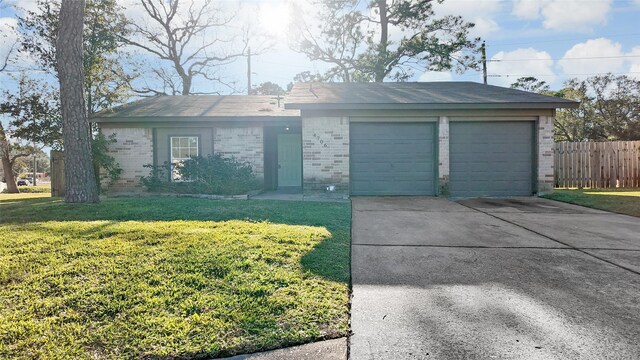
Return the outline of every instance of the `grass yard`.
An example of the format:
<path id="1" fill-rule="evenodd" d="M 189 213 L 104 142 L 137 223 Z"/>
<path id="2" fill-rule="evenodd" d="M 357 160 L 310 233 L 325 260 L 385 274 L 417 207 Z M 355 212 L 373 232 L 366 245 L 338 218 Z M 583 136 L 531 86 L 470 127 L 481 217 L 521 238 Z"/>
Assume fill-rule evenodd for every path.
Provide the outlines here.
<path id="1" fill-rule="evenodd" d="M 66 204 L 56 198 L 1 194 L 0 200 L 0 358 L 48 359 L 61 358 L 173 358 L 216 357 L 257 351 L 346 335 L 348 330 L 350 226 L 350 205 L 345 203 L 254 201 L 217 201 L 187 198 L 114 198 L 92 205 Z"/>
<path id="2" fill-rule="evenodd" d="M 543 196 L 549 199 L 565 202 L 608 211 L 640 217 L 640 189 L 556 189 L 553 193 Z"/>

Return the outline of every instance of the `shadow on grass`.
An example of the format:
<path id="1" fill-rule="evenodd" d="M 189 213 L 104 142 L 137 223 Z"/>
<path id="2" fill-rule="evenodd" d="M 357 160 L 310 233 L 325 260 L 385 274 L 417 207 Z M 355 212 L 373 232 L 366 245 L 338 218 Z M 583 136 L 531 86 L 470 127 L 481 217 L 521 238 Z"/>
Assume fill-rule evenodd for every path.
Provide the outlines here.
<path id="1" fill-rule="evenodd" d="M 221 349 L 200 352 L 193 347 L 176 350 L 176 355 L 167 356 L 143 351 L 135 357 L 161 359 L 207 358 L 268 350 L 346 335 L 347 320 L 349 272 L 351 211 L 350 204 L 277 201 L 220 201 L 184 198 L 128 198 L 108 199 L 99 204 L 67 204 L 58 199 L 44 199 L 14 199 L 0 201 L 0 226 L 10 225 L 21 241 L 20 245 L 27 249 L 38 234 L 53 234 L 66 242 L 67 248 L 59 248 L 57 240 L 47 246 L 53 259 L 70 257 L 70 261 L 79 261 L 76 257 L 106 255 L 104 267 L 120 269 L 119 278 L 100 290 L 107 299 L 104 306 L 108 309 L 118 309 L 112 314 L 119 314 L 122 306 L 130 306 L 128 300 L 139 296 L 139 289 L 131 284 L 140 281 L 139 288 L 160 287 L 172 280 L 176 285 L 170 289 L 181 289 L 175 298 L 196 309 L 208 307 L 198 303 L 198 299 L 208 293 L 201 290 L 203 284 L 220 282 L 225 291 L 211 297 L 217 301 L 225 296 L 237 296 L 241 298 L 227 313 L 221 310 L 220 317 L 231 317 L 234 312 L 244 314 L 234 326 L 237 332 L 250 334 L 241 343 L 221 343 Z M 178 253 L 173 246 L 166 247 L 174 253 L 158 254 L 158 271 L 148 271 L 138 267 L 136 254 L 128 254 L 129 249 L 142 250 L 139 255 L 157 254 L 155 249 L 164 240 L 158 237 L 166 233 L 182 234 L 180 229 L 198 231 L 201 225 L 177 221 L 203 221 L 201 228 L 220 226 L 209 222 L 236 220 L 251 223 L 267 222 L 277 225 L 299 225 L 325 228 L 329 234 L 322 229 L 323 239 L 288 257 L 293 261 L 300 257 L 301 270 L 297 267 L 301 280 L 290 288 L 286 277 L 289 267 L 279 267 L 279 258 L 287 249 L 286 242 L 280 250 L 276 240 L 268 245 L 270 251 L 262 251 L 264 244 L 253 247 L 254 251 L 233 240 L 221 239 L 230 249 L 227 253 L 222 246 L 215 246 L 212 250 L 198 253 L 198 247 L 185 246 L 184 253 Z M 116 245 L 113 251 L 94 252 L 94 247 L 81 239 L 100 239 L 116 234 L 134 247 Z M 297 306 L 306 310 L 284 320 L 278 317 L 280 313 Z M 250 312 L 245 307 L 265 306 L 265 313 L 247 317 Z M 126 221 L 144 222 L 141 232 L 137 234 L 134 223 L 129 235 Z M 269 236 L 269 230 L 240 233 L 244 236 Z M 75 238 L 89 250 L 67 244 L 69 238 Z M 250 270 L 253 262 L 263 264 L 268 271 Z M 231 270 L 239 272 L 233 279 L 220 280 Z M 297 229 L 275 227 L 284 231 L 281 240 Z M 162 269 L 174 271 L 174 276 L 163 278 Z M 294 329 L 282 329 L 283 323 L 289 323 Z M 254 276 L 260 281 L 241 282 Z M 30 232 L 29 236 L 20 237 L 19 231 Z M 235 222 L 229 230 L 234 234 L 237 228 Z M 320 303 L 318 299 L 325 297 L 332 300 Z M 64 224 L 71 221 L 86 222 L 82 224 Z M 309 331 L 317 321 L 319 329 Z M 300 240 L 304 243 L 309 240 L 301 235 Z M 126 280 L 125 274 L 138 280 Z M 225 262 L 238 263 L 235 268 Z M 148 234 L 157 228 L 159 234 Z M 31 257 L 38 257 L 31 249 Z M 299 229 L 304 234 L 310 229 Z M 308 331 L 301 336 L 300 329 Z M 158 241 L 153 243 L 144 243 L 148 240 Z M 135 258 L 129 262 L 127 256 Z"/>
<path id="2" fill-rule="evenodd" d="M 159 197 L 155 198 L 117 198 L 107 199 L 98 204 L 66 204 L 59 198 L 13 199 L 0 201 L 0 224 L 25 224 L 52 221 L 107 221 L 111 223 L 119 221 L 142 221 L 146 222 L 190 220 L 201 221 L 218 221 L 239 220 L 255 222 L 267 221 L 275 224 L 298 225 L 324 227 L 331 233 L 330 237 L 315 245 L 311 251 L 302 257 L 301 263 L 306 270 L 330 280 L 345 283 L 349 282 L 351 208 L 349 203 L 250 200 L 224 201 L 203 199 Z M 89 235 L 101 230 L 87 230 Z"/>

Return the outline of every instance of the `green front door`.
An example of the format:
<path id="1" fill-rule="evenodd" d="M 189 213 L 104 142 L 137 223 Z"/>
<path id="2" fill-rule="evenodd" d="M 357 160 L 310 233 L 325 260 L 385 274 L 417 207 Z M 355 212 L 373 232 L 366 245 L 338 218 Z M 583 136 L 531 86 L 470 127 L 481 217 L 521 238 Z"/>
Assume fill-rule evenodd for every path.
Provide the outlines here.
<path id="1" fill-rule="evenodd" d="M 278 134 L 277 144 L 278 162 L 278 188 L 289 187 L 301 187 L 302 181 L 302 159 L 301 134 Z"/>

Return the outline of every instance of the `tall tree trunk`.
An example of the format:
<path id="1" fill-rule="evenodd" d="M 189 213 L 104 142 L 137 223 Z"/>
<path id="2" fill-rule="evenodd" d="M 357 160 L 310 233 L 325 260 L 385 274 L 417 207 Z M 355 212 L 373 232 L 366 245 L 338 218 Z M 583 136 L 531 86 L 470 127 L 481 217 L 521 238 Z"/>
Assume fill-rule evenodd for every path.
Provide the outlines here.
<path id="1" fill-rule="evenodd" d="M 89 125 L 83 94 L 84 86 L 83 51 L 83 16 L 85 0 L 62 0 L 60 12 L 60 23 L 56 46 L 56 59 L 60 85 L 60 97 L 62 113 L 62 123 L 65 164 L 64 168 L 65 180 L 65 202 L 72 203 L 94 203 L 99 202 L 98 191 L 91 156 L 91 149 Z"/>
<path id="2" fill-rule="evenodd" d="M 188 95 L 190 95 L 191 91 L 190 93 L 192 83 L 192 79 L 189 77 L 185 75 L 182 79 L 182 92 L 181 94 L 185 96 Z"/>
<path id="3" fill-rule="evenodd" d="M 7 193 L 19 193 L 18 189 L 13 172 L 13 164 L 10 157 L 10 147 L 3 127 L 0 122 L 0 151 L 2 159 L 1 159 L 3 168 L 4 176 L 7 186 Z"/>
<path id="4" fill-rule="evenodd" d="M 387 73 L 386 68 L 387 55 L 388 37 L 388 25 L 387 0 L 379 0 L 377 1 L 380 17 L 380 25 L 381 29 L 380 42 L 378 51 L 378 55 L 376 63 L 375 74 L 375 82 L 383 82 L 384 78 L 385 78 Z"/>

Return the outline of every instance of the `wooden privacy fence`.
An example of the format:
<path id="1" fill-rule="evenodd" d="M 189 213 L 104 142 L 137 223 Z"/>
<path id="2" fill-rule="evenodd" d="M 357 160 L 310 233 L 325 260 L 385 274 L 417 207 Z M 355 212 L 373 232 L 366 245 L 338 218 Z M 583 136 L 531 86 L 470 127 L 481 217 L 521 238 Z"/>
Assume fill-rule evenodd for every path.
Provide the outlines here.
<path id="1" fill-rule="evenodd" d="M 555 183 L 556 187 L 623 188 L 633 188 L 640 187 L 640 141 L 617 141 L 613 142 L 556 142 L 554 150 L 554 163 Z"/>
<path id="2" fill-rule="evenodd" d="M 65 191 L 64 170 L 64 155 L 62 151 L 51 150 L 50 155 L 50 160 L 51 182 L 51 195 L 54 197 L 60 197 L 64 196 Z"/>

